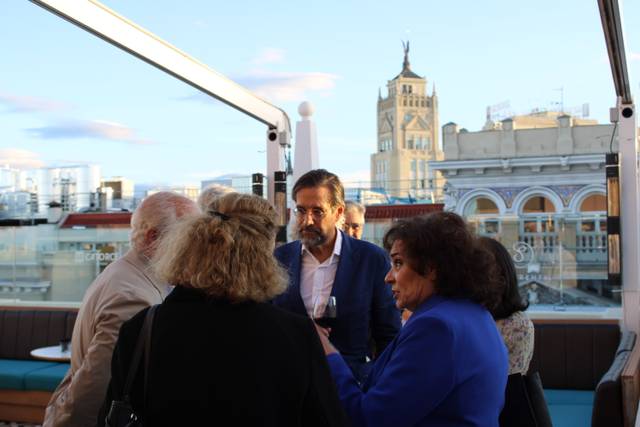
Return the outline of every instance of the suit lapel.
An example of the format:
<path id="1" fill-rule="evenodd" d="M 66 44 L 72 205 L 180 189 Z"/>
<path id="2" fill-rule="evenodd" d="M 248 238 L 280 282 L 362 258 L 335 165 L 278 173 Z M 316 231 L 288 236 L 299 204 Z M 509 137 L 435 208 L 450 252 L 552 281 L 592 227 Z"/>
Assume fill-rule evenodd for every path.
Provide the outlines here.
<path id="1" fill-rule="evenodd" d="M 343 233 L 342 236 L 342 244 L 338 266 L 331 292 L 331 295 L 336 297 L 339 315 L 341 301 L 344 302 L 348 301 L 348 295 L 354 272 L 354 267 L 358 265 L 358 254 L 353 245 L 350 237 Z"/>

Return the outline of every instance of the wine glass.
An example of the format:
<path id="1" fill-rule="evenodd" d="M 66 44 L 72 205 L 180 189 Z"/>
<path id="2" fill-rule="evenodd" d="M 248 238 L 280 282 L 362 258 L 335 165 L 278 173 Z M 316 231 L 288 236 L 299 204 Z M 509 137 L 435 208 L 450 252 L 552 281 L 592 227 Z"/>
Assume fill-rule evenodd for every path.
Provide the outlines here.
<path id="1" fill-rule="evenodd" d="M 324 328 L 331 328 L 335 326 L 337 315 L 337 304 L 335 296 L 329 296 L 327 300 L 317 297 L 314 304 L 313 311 L 313 318 L 316 323 L 320 326 Z"/>

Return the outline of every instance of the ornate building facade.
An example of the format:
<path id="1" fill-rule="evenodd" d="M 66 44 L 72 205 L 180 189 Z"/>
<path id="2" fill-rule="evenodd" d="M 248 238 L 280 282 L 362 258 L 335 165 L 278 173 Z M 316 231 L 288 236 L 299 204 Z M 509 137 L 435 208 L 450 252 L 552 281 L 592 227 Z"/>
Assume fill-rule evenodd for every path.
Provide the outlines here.
<path id="1" fill-rule="evenodd" d="M 380 92 L 377 104 L 377 150 L 371 157 L 371 179 L 373 187 L 380 189 L 390 196 L 420 200 L 434 198 L 431 189 L 435 186 L 434 180 L 435 176 L 429 168 L 428 161 L 442 160 L 443 154 L 439 147 L 438 99 L 434 87 L 430 96 L 427 92 L 427 80 L 411 70 L 408 54 L 410 45 L 406 43 L 402 71 L 394 78 L 387 83 L 387 97 L 383 98 Z"/>
<path id="2" fill-rule="evenodd" d="M 532 302 L 536 301 L 541 286 L 558 292 L 559 303 L 614 304 L 620 301 L 619 289 L 615 289 L 607 284 L 605 153 L 610 150 L 617 151 L 617 140 L 612 137 L 613 125 L 603 125 L 590 121 L 579 121 L 567 115 L 555 113 L 538 113 L 522 118 L 507 119 L 497 123 L 489 123 L 480 132 L 467 132 L 454 123 L 443 125 L 444 160 L 430 163 L 431 167 L 441 172 L 446 180 L 444 194 L 445 208 L 465 216 L 475 227 L 478 233 L 498 239 L 513 253 L 522 286 L 533 287 Z M 551 117 L 556 126 L 547 125 Z"/>

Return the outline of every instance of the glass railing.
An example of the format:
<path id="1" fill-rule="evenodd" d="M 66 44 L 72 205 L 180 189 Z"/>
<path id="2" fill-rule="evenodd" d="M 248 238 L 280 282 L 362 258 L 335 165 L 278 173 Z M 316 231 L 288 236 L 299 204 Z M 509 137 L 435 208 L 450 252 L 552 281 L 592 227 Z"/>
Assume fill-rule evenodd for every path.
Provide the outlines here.
<path id="1" fill-rule="evenodd" d="M 50 223 L 32 226 L 12 227 L 0 227 L 0 300 L 9 301 L 43 301 L 74 302 L 81 301 L 86 289 L 94 279 L 108 264 L 122 256 L 129 248 L 129 229 L 103 228 L 86 229 L 60 228 Z"/>

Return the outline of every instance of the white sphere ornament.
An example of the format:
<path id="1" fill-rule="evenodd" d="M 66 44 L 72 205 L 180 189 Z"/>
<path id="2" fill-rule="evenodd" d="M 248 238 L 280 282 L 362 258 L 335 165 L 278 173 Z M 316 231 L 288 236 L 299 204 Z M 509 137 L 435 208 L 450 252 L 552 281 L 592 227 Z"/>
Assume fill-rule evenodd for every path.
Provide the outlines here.
<path id="1" fill-rule="evenodd" d="M 300 104 L 298 108 L 298 112 L 303 119 L 307 119 L 312 116 L 315 110 L 315 108 L 312 103 L 308 102 L 309 101 L 305 101 Z"/>

